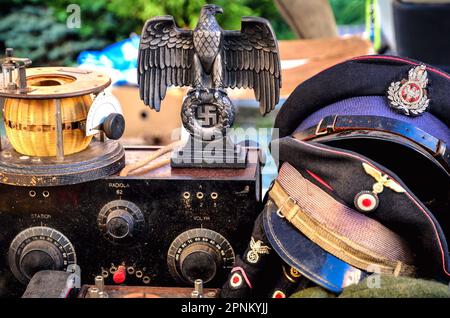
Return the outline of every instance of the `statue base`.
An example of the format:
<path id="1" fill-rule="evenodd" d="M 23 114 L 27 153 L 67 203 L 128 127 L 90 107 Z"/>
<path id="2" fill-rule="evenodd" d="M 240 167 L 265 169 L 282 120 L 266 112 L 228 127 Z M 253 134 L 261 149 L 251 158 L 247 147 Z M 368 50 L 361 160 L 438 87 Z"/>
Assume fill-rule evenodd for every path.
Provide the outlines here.
<path id="1" fill-rule="evenodd" d="M 229 141 L 227 137 L 216 141 L 210 141 L 210 142 L 198 140 L 191 136 L 187 143 L 182 147 L 173 151 L 171 158 L 171 167 L 176 168 L 222 168 L 241 169 L 246 168 L 247 162 L 247 148 L 236 145 Z"/>

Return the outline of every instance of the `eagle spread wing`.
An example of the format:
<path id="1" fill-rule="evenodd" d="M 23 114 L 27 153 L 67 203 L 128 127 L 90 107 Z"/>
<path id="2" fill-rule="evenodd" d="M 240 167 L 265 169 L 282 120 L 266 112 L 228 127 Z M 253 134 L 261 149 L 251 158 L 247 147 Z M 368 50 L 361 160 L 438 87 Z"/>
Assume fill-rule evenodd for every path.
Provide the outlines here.
<path id="1" fill-rule="evenodd" d="M 367 174 L 371 176 L 378 182 L 382 179 L 382 173 L 375 168 L 368 164 L 364 163 L 362 163 L 364 169 Z"/>
<path id="2" fill-rule="evenodd" d="M 277 42 L 273 31 L 268 21 L 261 18 L 243 17 L 240 31 L 223 31 L 222 47 L 223 69 L 223 86 L 233 88 L 249 88 L 254 89 L 256 99 L 260 102 L 261 113 L 265 114 L 273 110 L 279 100 L 281 84 L 281 69 Z M 159 110 L 161 101 L 165 97 L 167 86 L 193 86 L 194 78 L 193 62 L 195 51 L 193 41 L 193 31 L 178 28 L 172 16 L 164 16 L 148 20 L 144 26 L 141 37 L 138 60 L 138 83 L 140 87 L 140 96 L 146 105 Z"/>
<path id="3" fill-rule="evenodd" d="M 250 88 L 254 89 L 255 97 L 260 103 L 260 110 L 263 115 L 273 110 L 279 100 L 281 84 L 281 68 L 277 41 L 269 22 L 265 19 L 252 17 L 243 17 L 240 31 L 224 31 L 223 38 L 224 78 L 224 86 L 234 88 Z"/>
<path id="4" fill-rule="evenodd" d="M 138 83 L 140 87 L 140 96 L 144 103 L 159 112 L 161 101 L 165 97 L 168 86 L 191 86 L 192 78 L 191 69 L 194 51 L 192 30 L 184 30 L 177 27 L 172 16 L 164 16 L 148 20 L 144 26 L 141 37 L 139 50 L 138 63 Z"/>
<path id="5" fill-rule="evenodd" d="M 394 181 L 390 179 L 385 182 L 384 186 L 391 189 L 392 190 L 398 193 L 405 193 L 406 191 L 401 185 Z"/>

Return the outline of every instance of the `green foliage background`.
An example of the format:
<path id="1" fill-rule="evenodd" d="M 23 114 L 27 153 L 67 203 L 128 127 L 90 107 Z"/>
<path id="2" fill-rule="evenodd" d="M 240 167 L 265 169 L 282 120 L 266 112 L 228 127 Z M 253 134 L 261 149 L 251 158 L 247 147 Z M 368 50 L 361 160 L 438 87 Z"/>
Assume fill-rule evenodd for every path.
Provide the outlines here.
<path id="1" fill-rule="evenodd" d="M 338 25 L 353 25 L 358 24 L 360 25 L 365 23 L 365 4 L 366 0 L 328 0 L 334 13 L 335 18 Z"/>
<path id="2" fill-rule="evenodd" d="M 262 16 L 270 20 L 277 34 L 278 39 L 290 39 L 295 37 L 278 12 L 272 0 L 118 0 L 1 0 L 0 5 L 0 51 L 7 47 L 14 47 L 17 55 L 30 57 L 35 65 L 73 64 L 76 57 L 81 51 L 101 49 L 108 44 L 127 38 L 133 32 L 139 34 L 144 23 L 148 18 L 158 15 L 173 15 L 179 27 L 195 27 L 201 6 L 207 3 L 216 3 L 224 8 L 225 14 L 218 16 L 218 20 L 225 29 L 239 29 L 241 17 L 248 15 Z M 330 0 L 338 24 L 362 23 L 364 18 L 364 0 Z M 82 22 L 80 29 L 67 29 L 66 20 L 69 14 L 66 9 L 69 4 L 76 4 L 80 5 Z"/>

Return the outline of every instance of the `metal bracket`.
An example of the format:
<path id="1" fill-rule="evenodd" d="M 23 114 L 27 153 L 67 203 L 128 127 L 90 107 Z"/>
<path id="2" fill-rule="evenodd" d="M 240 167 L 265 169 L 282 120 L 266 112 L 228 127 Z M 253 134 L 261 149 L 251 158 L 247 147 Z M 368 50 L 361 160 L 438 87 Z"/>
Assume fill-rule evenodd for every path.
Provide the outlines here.
<path id="1" fill-rule="evenodd" d="M 278 216 L 279 217 L 283 219 L 284 217 L 285 219 L 285 216 L 281 214 L 281 212 L 284 207 L 288 202 L 290 200 L 296 205 L 297 205 L 297 201 L 290 196 L 288 196 L 288 197 L 280 206 L 277 210 L 276 213 Z"/>
<path id="2" fill-rule="evenodd" d="M 336 120 L 337 122 L 338 115 L 334 115 L 332 116 L 328 116 L 321 119 L 316 128 L 315 133 L 316 136 L 325 135 L 333 132 L 335 128 Z M 328 119 L 332 118 L 333 118 L 331 125 L 330 124 L 326 125 L 325 129 L 322 129 L 322 126 L 324 122 L 328 122 Z"/>
<path id="3" fill-rule="evenodd" d="M 21 58 L 13 57 L 13 48 L 7 48 L 5 52 L 5 58 L 0 60 L 2 71 L 6 77 L 3 84 L 6 91 L 17 92 L 21 94 L 29 92 L 30 90 L 27 86 L 26 71 L 26 67 L 32 64 L 31 60 L 27 58 Z M 14 70 L 18 70 L 18 77 L 19 85 L 15 82 L 12 73 Z"/>
<path id="4" fill-rule="evenodd" d="M 63 161 L 64 159 L 64 149 L 63 138 L 62 121 L 61 100 L 59 99 L 55 99 L 55 104 L 56 112 L 55 110 L 56 124 L 56 156 L 58 161 Z"/>

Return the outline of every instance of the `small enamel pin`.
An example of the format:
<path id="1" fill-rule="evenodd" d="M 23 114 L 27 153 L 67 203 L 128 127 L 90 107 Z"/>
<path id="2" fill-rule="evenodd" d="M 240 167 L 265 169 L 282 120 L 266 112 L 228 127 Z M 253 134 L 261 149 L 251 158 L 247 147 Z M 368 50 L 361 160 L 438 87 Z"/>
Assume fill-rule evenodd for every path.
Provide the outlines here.
<path id="1" fill-rule="evenodd" d="M 243 279 L 242 275 L 238 272 L 235 272 L 230 278 L 229 283 L 231 287 L 236 289 L 241 287 L 243 283 Z"/>
<path id="2" fill-rule="evenodd" d="M 355 196 L 354 200 L 354 204 L 357 209 L 362 212 L 367 213 L 372 211 L 376 209 L 379 205 L 379 201 L 378 194 L 382 193 L 385 187 L 390 189 L 398 193 L 404 193 L 405 191 L 399 184 L 392 180 L 388 178 L 388 176 L 383 174 L 375 168 L 366 163 L 362 163 L 364 169 L 367 174 L 374 178 L 376 182 L 373 186 L 372 191 L 365 190 L 360 192 Z"/>
<path id="3" fill-rule="evenodd" d="M 397 82 L 392 82 L 389 87 L 387 92 L 387 96 L 390 106 L 397 111 L 409 116 L 417 116 L 422 114 L 428 108 L 429 104 L 428 91 L 427 92 L 428 78 L 425 65 L 420 65 L 409 70 L 408 78 Z"/>
<path id="4" fill-rule="evenodd" d="M 247 253 L 246 257 L 248 262 L 252 264 L 256 264 L 258 262 L 260 258 L 260 254 L 269 254 L 271 248 L 262 244 L 264 243 L 260 240 L 254 241 L 256 240 L 252 237 L 251 236 L 250 247 L 250 251 Z"/>
<path id="5" fill-rule="evenodd" d="M 272 298 L 286 298 L 286 294 L 282 291 L 281 290 L 277 290 L 272 294 Z"/>

